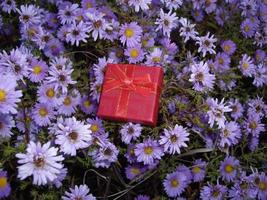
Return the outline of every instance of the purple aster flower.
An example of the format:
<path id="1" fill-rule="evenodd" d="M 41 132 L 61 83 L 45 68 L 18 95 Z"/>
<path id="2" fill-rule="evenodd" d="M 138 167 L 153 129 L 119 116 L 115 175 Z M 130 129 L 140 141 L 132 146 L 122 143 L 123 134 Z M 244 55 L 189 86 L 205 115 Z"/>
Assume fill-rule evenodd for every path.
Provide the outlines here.
<path id="1" fill-rule="evenodd" d="M 254 56 L 256 63 L 260 63 L 264 61 L 266 58 L 266 52 L 260 49 L 257 49 L 255 52 L 255 56 Z"/>
<path id="2" fill-rule="evenodd" d="M 249 142 L 248 146 L 250 150 L 250 151 L 254 151 L 258 148 L 259 144 L 259 137 L 257 136 L 251 136 L 248 138 Z"/>
<path id="3" fill-rule="evenodd" d="M 98 39 L 96 38 L 102 39 L 106 30 L 112 29 L 111 25 L 105 20 L 105 14 L 101 12 L 95 11 L 93 12 L 89 12 L 86 14 L 90 21 L 89 24 L 89 31 L 92 31 L 92 35 L 95 42 Z"/>
<path id="4" fill-rule="evenodd" d="M 176 169 L 176 171 L 181 173 L 185 175 L 186 177 L 185 181 L 186 185 L 186 186 L 190 184 L 192 180 L 193 177 L 190 169 L 184 165 L 179 165 Z"/>
<path id="5" fill-rule="evenodd" d="M 181 7 L 183 3 L 183 1 L 181 0 L 161 0 L 161 2 L 165 4 L 166 8 L 168 8 L 170 10 L 175 10 Z"/>
<path id="6" fill-rule="evenodd" d="M 267 177 L 265 173 L 261 173 L 261 175 L 260 173 L 257 179 L 256 184 L 258 192 L 258 196 L 259 200 L 265 200 L 267 196 Z"/>
<path id="7" fill-rule="evenodd" d="M 253 85 L 255 85 L 257 87 L 262 87 L 262 86 L 267 84 L 267 65 L 265 64 L 259 64 L 257 65 L 256 65 L 253 75 L 254 79 L 253 81 Z"/>
<path id="8" fill-rule="evenodd" d="M 96 198 L 91 194 L 89 194 L 89 190 L 90 191 L 87 185 L 82 185 L 78 186 L 76 184 L 74 188 L 70 188 L 70 192 L 67 192 L 66 190 L 64 197 L 63 195 L 62 200 L 96 200 Z"/>
<path id="9" fill-rule="evenodd" d="M 123 125 L 121 129 L 120 130 L 121 137 L 122 141 L 126 144 L 130 144 L 130 142 L 135 140 L 141 135 L 142 127 L 140 124 L 134 124 L 130 122 L 128 123 Z"/>
<path id="10" fill-rule="evenodd" d="M 29 79 L 33 82 L 38 83 L 42 81 L 45 77 L 47 73 L 48 69 L 47 63 L 42 60 L 33 59 L 31 63 L 30 62 L 29 75 Z"/>
<path id="11" fill-rule="evenodd" d="M 258 6 L 257 8 L 258 4 L 254 1 L 256 0 L 242 0 L 244 1 L 240 2 L 240 4 L 239 8 L 242 10 L 241 15 L 245 17 L 251 16 L 255 15 L 258 9 Z"/>
<path id="12" fill-rule="evenodd" d="M 231 122 L 227 122 L 225 123 L 225 127 L 221 129 L 220 134 L 220 141 L 219 145 L 223 148 L 225 147 L 232 146 L 238 143 L 238 142 L 241 137 L 241 132 L 240 127 L 236 122 L 232 121 Z"/>
<path id="13" fill-rule="evenodd" d="M 88 10 L 93 9 L 96 5 L 96 0 L 82 0 L 81 3 L 81 5 L 84 10 Z"/>
<path id="14" fill-rule="evenodd" d="M 258 97 L 254 99 L 250 99 L 248 102 L 248 107 L 249 105 L 248 111 L 248 115 L 252 115 L 256 114 L 260 116 L 261 119 L 263 117 L 266 112 L 267 114 L 267 106 L 263 100 L 263 98 L 262 97 Z"/>
<path id="15" fill-rule="evenodd" d="M 187 18 L 183 18 L 183 17 L 179 19 L 180 24 L 182 25 L 179 30 L 180 34 L 180 36 L 184 37 L 184 41 L 185 43 L 190 39 L 191 39 L 195 40 L 198 34 L 197 30 L 196 32 L 195 29 L 195 24 L 191 24 Z"/>
<path id="16" fill-rule="evenodd" d="M 129 6 L 133 6 L 135 10 L 135 12 L 139 12 L 139 10 L 143 10 L 144 11 L 149 9 L 149 5 L 150 5 L 152 0 L 129 0 L 128 3 Z"/>
<path id="17" fill-rule="evenodd" d="M 19 49 L 12 49 L 9 54 L 9 56 L 4 50 L 2 57 L 2 62 L 1 64 L 6 67 L 2 67 L 4 68 L 0 69 L 0 72 L 9 72 L 9 73 L 14 75 L 15 80 L 23 79 L 23 77 L 27 77 L 28 75 L 28 65 L 26 57 L 26 55 L 22 53 Z"/>
<path id="18" fill-rule="evenodd" d="M 103 123 L 101 119 L 96 117 L 95 119 L 87 119 L 87 123 L 89 123 L 91 125 L 90 130 L 91 130 L 93 135 L 97 135 L 102 134 L 106 131 L 105 130 L 103 126 Z"/>
<path id="19" fill-rule="evenodd" d="M 68 170 L 67 172 L 67 168 L 63 168 L 60 170 L 60 174 L 58 174 L 56 178 L 51 182 L 47 183 L 49 184 L 56 187 L 56 188 L 60 188 L 63 184 L 62 181 L 66 178 Z"/>
<path id="20" fill-rule="evenodd" d="M 97 153 L 91 158 L 93 158 L 93 162 L 94 166 L 98 168 L 99 167 L 109 168 L 111 164 L 117 161 L 118 157 L 119 151 L 115 145 L 109 142 L 102 142 L 100 140 L 100 148 L 99 148 Z"/>
<path id="21" fill-rule="evenodd" d="M 221 161 L 220 166 L 220 173 L 223 179 L 229 182 L 234 181 L 234 180 L 236 177 L 238 171 L 239 165 L 239 159 L 238 161 L 235 157 L 229 156 L 225 158 L 224 161 Z"/>
<path id="22" fill-rule="evenodd" d="M 60 55 L 65 49 L 63 43 L 58 40 L 59 39 L 54 38 L 50 40 L 49 41 L 44 48 L 44 53 L 46 56 L 51 58 L 60 56 Z"/>
<path id="23" fill-rule="evenodd" d="M 16 118 L 16 128 L 18 128 L 21 132 L 25 133 L 27 127 L 30 134 L 38 132 L 38 128 L 36 124 L 35 124 L 33 120 L 32 113 L 31 109 L 29 109 L 25 108 L 27 109 L 22 109 L 17 113 Z"/>
<path id="24" fill-rule="evenodd" d="M 89 29 L 88 25 L 87 25 L 82 21 L 78 23 L 80 24 L 71 24 L 66 35 L 66 41 L 71 43 L 71 45 L 74 45 L 79 46 L 79 44 L 81 41 L 86 43 L 88 41 L 85 39 L 89 37 L 87 33 L 88 31 L 89 33 Z"/>
<path id="25" fill-rule="evenodd" d="M 36 44 L 39 48 L 40 50 L 44 49 L 44 48 L 46 45 L 53 37 L 51 34 L 51 33 L 44 29 L 40 26 L 38 26 L 38 30 L 34 36 L 31 40 L 36 43 Z"/>
<path id="26" fill-rule="evenodd" d="M 5 171 L 0 170 L 0 199 L 8 197 L 10 195 L 11 189 L 10 185 L 7 178 L 7 172 Z"/>
<path id="27" fill-rule="evenodd" d="M 125 171 L 127 179 L 132 180 L 139 176 L 143 173 L 144 173 L 145 169 L 144 167 L 143 167 L 139 164 L 134 164 L 132 165 L 128 165 L 125 169 Z"/>
<path id="28" fill-rule="evenodd" d="M 251 20 L 251 19 L 248 18 L 244 20 L 241 24 L 240 28 L 242 33 L 245 38 L 250 38 L 255 34 L 256 28 L 254 24 Z"/>
<path id="29" fill-rule="evenodd" d="M 156 160 L 160 160 L 163 155 L 163 151 L 158 142 L 149 138 L 142 143 L 137 144 L 135 149 L 135 153 L 138 162 L 142 162 L 145 164 L 147 164 L 152 165 Z"/>
<path id="30" fill-rule="evenodd" d="M 187 145 L 185 142 L 189 141 L 189 134 L 186 129 L 181 126 L 177 124 L 176 124 L 174 128 L 175 129 L 169 129 L 171 130 L 164 129 L 164 135 L 161 135 L 160 138 L 159 143 L 164 146 L 164 152 L 169 152 L 167 153 L 173 154 L 177 153 L 179 154 L 181 153 L 180 148 L 185 147 L 187 147 Z"/>
<path id="31" fill-rule="evenodd" d="M 10 138 L 13 133 L 11 132 L 11 128 L 15 127 L 15 123 L 12 116 L 10 115 L 4 115 L 0 113 L 0 139 L 5 138 Z"/>
<path id="32" fill-rule="evenodd" d="M 72 61 L 71 63 L 70 59 L 67 58 L 62 56 L 58 56 L 60 57 L 54 57 L 50 60 L 50 64 L 51 68 L 55 68 L 59 70 L 61 70 L 65 68 L 70 69 L 72 68 Z"/>
<path id="33" fill-rule="evenodd" d="M 169 59 L 173 59 L 176 54 L 177 54 L 179 50 L 178 51 L 178 46 L 173 42 L 172 42 L 170 38 L 164 38 L 160 40 L 160 44 L 163 45 L 164 49 L 167 53 L 169 55 Z"/>
<path id="34" fill-rule="evenodd" d="M 52 107 L 49 105 L 41 103 L 37 103 L 34 108 L 33 111 L 33 119 L 36 124 L 40 126 L 46 126 L 50 124 L 52 119 L 54 119 L 55 115 L 55 113 Z"/>
<path id="35" fill-rule="evenodd" d="M 258 45 L 256 46 L 261 47 L 266 44 L 267 44 L 267 37 L 264 33 L 256 31 L 255 36 L 254 34 L 254 39 L 253 44 Z"/>
<path id="36" fill-rule="evenodd" d="M 229 112 L 233 110 L 229 107 L 230 106 L 225 105 L 224 100 L 223 98 L 219 104 L 218 99 L 209 98 L 208 100 L 209 110 L 207 113 L 207 114 L 209 118 L 208 124 L 209 123 L 211 128 L 214 124 L 216 121 L 218 126 L 220 128 L 226 127 L 225 126 L 226 117 L 224 115 L 225 112 Z"/>
<path id="37" fill-rule="evenodd" d="M 180 195 L 185 189 L 187 185 L 186 182 L 186 177 L 183 173 L 179 172 L 176 171 L 169 174 L 167 174 L 166 178 L 165 178 L 163 183 L 164 187 L 164 189 L 169 197 L 176 197 Z"/>
<path id="38" fill-rule="evenodd" d="M 125 158 L 126 156 L 128 162 L 131 163 L 133 163 L 137 161 L 137 157 L 135 155 L 135 151 L 136 145 L 134 144 L 129 144 L 127 147 L 127 151 L 125 155 Z"/>
<path id="39" fill-rule="evenodd" d="M 241 172 L 239 179 L 236 181 L 229 191 L 229 198 L 232 200 L 237 200 L 244 199 L 248 198 L 255 199 L 257 195 L 257 191 L 255 189 L 252 176 L 248 177 L 245 172 Z"/>
<path id="40" fill-rule="evenodd" d="M 90 83 L 90 96 L 91 96 L 93 100 L 97 101 L 99 104 L 100 97 L 102 86 L 103 83 L 96 80 L 96 81 Z"/>
<path id="41" fill-rule="evenodd" d="M 236 44 L 231 40 L 225 40 L 227 41 L 223 41 L 221 44 L 221 47 L 226 54 L 230 55 L 234 54 L 234 53 L 236 50 Z"/>
<path id="42" fill-rule="evenodd" d="M 153 37 L 152 35 L 148 33 L 144 33 L 144 34 L 141 39 L 142 47 L 147 48 L 153 47 L 155 42 Z"/>
<path id="43" fill-rule="evenodd" d="M 48 181 L 52 181 L 56 179 L 63 167 L 62 161 L 64 160 L 63 156 L 59 155 L 58 154 L 58 148 L 52 147 L 50 147 L 50 142 L 47 143 L 43 145 L 42 146 L 40 142 L 36 143 L 35 143 L 31 141 L 28 145 L 26 150 L 26 154 L 22 153 L 15 154 L 17 155 L 15 156 L 19 159 L 18 162 L 21 166 L 18 166 L 18 178 L 22 180 L 26 179 L 29 176 L 33 175 L 33 184 L 42 185 L 44 185 L 48 183 Z"/>
<path id="44" fill-rule="evenodd" d="M 56 145 L 57 143 L 60 147 L 60 151 L 64 152 L 64 153 L 75 157 L 77 150 L 82 149 L 88 147 L 91 143 L 92 138 L 91 134 L 90 125 L 78 120 L 74 117 L 71 118 L 66 118 L 63 122 L 63 123 L 58 122 L 57 125 L 58 129 L 55 132 L 56 137 L 55 142 Z"/>
<path id="45" fill-rule="evenodd" d="M 91 114 L 96 112 L 96 108 L 97 108 L 96 102 L 89 97 L 85 95 L 86 96 L 82 96 L 80 102 L 80 104 L 79 105 L 82 111 L 87 114 Z"/>
<path id="46" fill-rule="evenodd" d="M 231 117 L 235 120 L 236 120 L 242 116 L 243 116 L 243 112 L 244 110 L 242 105 L 239 101 L 238 99 L 233 99 L 235 100 L 231 100 L 229 103 L 231 109 L 232 109 L 231 113 Z"/>
<path id="47" fill-rule="evenodd" d="M 203 56 L 204 58 L 208 52 L 210 54 L 214 54 L 216 53 L 214 49 L 215 47 L 214 43 L 218 40 L 215 37 L 214 39 L 214 35 L 210 35 L 209 31 L 206 36 L 198 37 L 195 39 L 197 40 L 196 43 L 197 44 L 199 45 L 198 52 L 201 52 Z"/>
<path id="48" fill-rule="evenodd" d="M 127 47 L 134 47 L 139 44 L 140 44 L 141 41 L 142 29 L 137 23 L 138 22 L 132 22 L 128 24 L 126 23 L 122 25 L 119 34 L 120 32 L 120 40 L 124 46 L 126 44 Z"/>
<path id="49" fill-rule="evenodd" d="M 56 14 L 54 13 L 47 13 L 45 19 L 45 26 L 48 30 L 49 31 L 54 31 L 58 28 L 59 24 L 59 21 Z"/>
<path id="50" fill-rule="evenodd" d="M 136 47 L 128 47 L 125 51 L 125 55 L 129 57 L 128 58 L 129 63 L 133 63 L 134 64 L 140 62 L 144 59 L 144 54 L 145 56 L 143 49 L 142 51 L 141 45 L 137 45 Z"/>
<path id="51" fill-rule="evenodd" d="M 170 32 L 171 34 L 172 29 L 176 28 L 178 24 L 177 22 L 178 18 L 175 13 L 175 12 L 173 13 L 171 9 L 168 13 L 164 13 L 163 8 L 162 10 L 161 8 L 160 13 L 158 20 L 157 18 L 155 23 L 157 26 L 156 31 L 162 30 L 164 36 L 170 37 Z"/>
<path id="52" fill-rule="evenodd" d="M 163 64 L 167 63 L 168 55 L 163 52 L 162 49 L 156 47 L 156 48 L 152 49 L 154 50 L 150 52 L 151 53 L 146 55 L 146 61 L 147 59 L 146 64 L 149 66 L 156 66 L 154 65 L 160 66 L 165 65 Z"/>
<path id="53" fill-rule="evenodd" d="M 79 91 L 74 89 L 70 92 L 64 97 L 63 102 L 58 108 L 57 112 L 66 116 L 71 116 L 77 109 L 78 104 L 79 106 L 80 100 L 80 95 Z"/>
<path id="54" fill-rule="evenodd" d="M 217 0 L 204 0 L 204 2 L 203 6 L 205 9 L 206 13 L 209 13 L 207 14 L 214 12 L 216 9 L 216 4 Z"/>
<path id="55" fill-rule="evenodd" d="M 137 198 L 136 196 L 134 200 L 150 200 L 150 197 L 146 195 L 138 195 Z"/>
<path id="56" fill-rule="evenodd" d="M 103 34 L 103 38 L 106 39 L 110 40 L 111 41 L 117 40 L 118 37 L 119 39 L 119 34 L 120 24 L 117 20 L 113 19 L 112 18 L 110 22 L 109 20 L 109 28 L 105 30 L 105 32 Z"/>
<path id="57" fill-rule="evenodd" d="M 7 12 L 9 14 L 12 12 L 10 11 L 16 12 L 16 6 L 17 8 L 15 0 L 2 0 L 1 4 L 0 4 L 2 11 Z"/>
<path id="58" fill-rule="evenodd" d="M 60 20 L 62 24 L 68 24 L 75 23 L 76 17 L 76 15 L 79 9 L 79 5 L 77 4 L 69 4 L 71 5 L 67 5 L 59 9 L 58 13 L 58 17 Z"/>
<path id="59" fill-rule="evenodd" d="M 40 103 L 48 104 L 52 107 L 58 106 L 62 104 L 64 99 L 63 98 L 58 92 L 55 88 L 53 84 L 41 84 L 39 88 L 37 94 L 38 92 L 38 99 Z"/>
<path id="60" fill-rule="evenodd" d="M 220 72 L 224 72 L 230 69 L 230 66 L 231 60 L 228 54 L 224 53 L 218 53 L 215 58 L 215 63 L 214 61 L 215 69 L 216 71 Z"/>
<path id="61" fill-rule="evenodd" d="M 67 92 L 67 89 L 68 85 L 71 85 L 76 83 L 76 81 L 73 81 L 71 77 L 71 75 L 73 71 L 73 69 L 64 65 L 62 68 L 55 67 L 51 66 L 49 72 L 49 76 L 46 77 L 46 82 L 54 85 L 56 87 L 53 89 L 58 90 L 59 90 L 64 94 L 68 93 Z"/>
<path id="62" fill-rule="evenodd" d="M 230 18 L 228 10 L 224 7 L 218 7 L 216 10 L 216 14 L 215 18 L 217 23 L 221 26 L 223 26 L 225 22 L 227 22 L 229 19 Z"/>
<path id="63" fill-rule="evenodd" d="M 193 88 L 197 91 L 212 90 L 214 85 L 215 77 L 216 76 L 210 73 L 209 72 L 209 68 L 207 64 L 202 61 L 199 63 L 194 63 L 191 67 L 191 73 L 189 81 L 194 83 L 194 84 Z"/>
<path id="64" fill-rule="evenodd" d="M 23 23 L 24 26 L 34 25 L 35 24 L 39 24 L 41 21 L 41 16 L 39 10 L 39 8 L 34 5 L 22 5 L 21 4 L 20 9 L 16 9 L 17 11 L 20 15 L 19 19 L 21 23 Z"/>
<path id="65" fill-rule="evenodd" d="M 19 103 L 22 96 L 22 91 L 20 90 L 16 90 L 17 83 L 16 82 L 14 76 L 12 76 L 8 74 L 2 74 L 0 72 L 0 113 L 5 114 L 11 113 L 12 114 L 16 114 L 17 112 L 17 103 Z"/>
<path id="66" fill-rule="evenodd" d="M 244 131 L 247 135 L 250 134 L 255 137 L 257 137 L 261 134 L 260 133 L 265 131 L 265 125 L 261 123 L 261 116 L 256 113 L 250 113 L 250 114 L 245 120 L 243 125 L 244 129 Z"/>
<path id="67" fill-rule="evenodd" d="M 247 77 L 251 77 L 255 72 L 255 65 L 254 65 L 251 57 L 246 54 L 244 54 L 243 53 L 242 58 L 239 62 L 238 68 L 240 69 L 243 75 Z"/>
<path id="68" fill-rule="evenodd" d="M 93 65 L 93 69 L 95 77 L 98 82 L 103 82 L 104 78 L 104 75 L 106 67 L 108 63 L 114 63 L 114 60 L 110 58 L 102 57 L 103 58 L 98 58 L 98 63 Z"/>
<path id="69" fill-rule="evenodd" d="M 225 186 L 221 185 L 218 182 L 216 185 L 212 185 L 209 183 L 208 182 L 208 186 L 204 186 L 201 191 L 200 196 L 201 200 L 223 200 L 225 197 L 227 192 L 227 188 Z"/>
<path id="70" fill-rule="evenodd" d="M 202 9 L 193 9 L 191 12 L 191 14 L 196 22 L 201 22 L 202 21 L 204 17 L 204 13 Z"/>
<path id="71" fill-rule="evenodd" d="M 194 161 L 191 171 L 192 173 L 194 183 L 195 182 L 199 182 L 204 180 L 206 172 L 206 168 L 207 164 L 206 162 L 201 160 L 202 159 L 198 159 Z"/>

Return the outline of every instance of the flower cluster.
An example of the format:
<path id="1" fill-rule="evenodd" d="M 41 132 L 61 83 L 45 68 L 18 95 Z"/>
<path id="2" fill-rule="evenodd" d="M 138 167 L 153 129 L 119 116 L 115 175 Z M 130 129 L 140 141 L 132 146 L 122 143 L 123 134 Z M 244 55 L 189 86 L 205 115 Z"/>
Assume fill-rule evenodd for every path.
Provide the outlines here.
<path id="1" fill-rule="evenodd" d="M 56 199 L 71 200 L 122 199 L 146 200 L 153 199 L 201 199 L 205 200 L 242 199 L 267 199 L 266 149 L 267 83 L 267 3 L 263 0 L 114 0 L 85 0 L 75 1 L 59 0 L 33 1 L 1 0 L 0 5 L 0 119 L 0 199 Z M 131 122 L 117 123 L 100 119 L 97 115 L 97 111 L 106 69 L 108 63 L 128 63 L 150 67 L 161 67 L 164 72 L 164 85 L 159 108 L 158 124 L 155 128 Z M 137 105 L 142 103 L 142 97 Z"/>

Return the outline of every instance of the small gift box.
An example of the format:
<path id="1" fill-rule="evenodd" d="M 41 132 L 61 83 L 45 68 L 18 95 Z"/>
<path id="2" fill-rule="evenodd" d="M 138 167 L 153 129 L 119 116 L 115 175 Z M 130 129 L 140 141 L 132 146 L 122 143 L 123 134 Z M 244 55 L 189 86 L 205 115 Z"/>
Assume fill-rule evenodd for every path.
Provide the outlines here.
<path id="1" fill-rule="evenodd" d="M 100 102 L 97 115 L 101 118 L 106 119 L 117 121 L 128 121 L 148 125 L 155 126 L 157 122 L 159 102 L 159 100 L 163 82 L 163 72 L 162 68 L 158 67 L 151 67 L 128 64 L 107 64 L 100 100 Z"/>

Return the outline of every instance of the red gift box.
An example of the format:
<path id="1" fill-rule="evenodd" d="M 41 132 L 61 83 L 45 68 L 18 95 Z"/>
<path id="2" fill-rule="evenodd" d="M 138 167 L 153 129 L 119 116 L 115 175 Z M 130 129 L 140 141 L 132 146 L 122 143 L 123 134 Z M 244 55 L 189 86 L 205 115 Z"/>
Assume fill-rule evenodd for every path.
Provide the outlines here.
<path id="1" fill-rule="evenodd" d="M 107 64 L 100 100 L 98 111 L 97 115 L 101 118 L 117 121 L 128 121 L 147 125 L 156 126 L 158 114 L 159 100 L 163 82 L 163 71 L 161 67 L 151 67 L 128 64 Z"/>

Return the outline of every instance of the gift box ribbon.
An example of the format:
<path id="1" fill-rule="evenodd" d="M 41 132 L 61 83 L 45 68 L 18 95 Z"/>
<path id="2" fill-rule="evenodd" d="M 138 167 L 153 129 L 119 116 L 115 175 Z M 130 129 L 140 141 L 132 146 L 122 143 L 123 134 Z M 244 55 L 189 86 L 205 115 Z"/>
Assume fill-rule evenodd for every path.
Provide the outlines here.
<path id="1" fill-rule="evenodd" d="M 140 94 L 144 96 L 148 95 L 152 93 L 156 94 L 158 88 L 158 84 L 151 81 L 151 77 L 150 74 L 145 74 L 144 76 L 138 77 L 133 77 L 135 69 L 135 66 L 131 65 L 125 67 L 125 71 L 122 70 L 119 66 L 120 65 L 113 65 L 110 68 L 113 77 L 108 77 L 105 81 L 105 87 L 103 88 L 103 92 L 107 92 L 118 89 L 121 90 L 119 97 L 118 103 L 115 112 L 116 116 L 122 117 L 126 117 L 127 115 L 129 101 L 130 95 L 133 92 Z"/>

